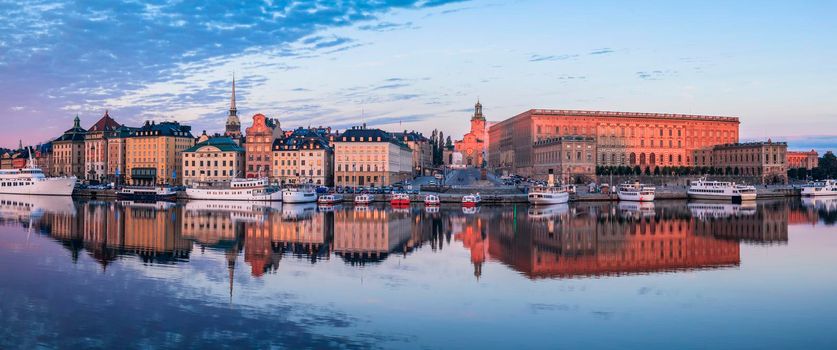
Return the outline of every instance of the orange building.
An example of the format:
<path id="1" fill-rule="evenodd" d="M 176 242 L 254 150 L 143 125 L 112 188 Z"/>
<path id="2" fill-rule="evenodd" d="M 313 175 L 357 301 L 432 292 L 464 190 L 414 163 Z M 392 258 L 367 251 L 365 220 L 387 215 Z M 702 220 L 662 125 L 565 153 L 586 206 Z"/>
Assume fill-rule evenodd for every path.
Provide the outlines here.
<path id="1" fill-rule="evenodd" d="M 277 137 L 276 133 L 282 133 L 274 119 L 267 118 L 261 113 L 253 115 L 253 125 L 246 129 L 245 152 L 246 178 L 265 177 L 271 175 L 272 148 L 273 142 Z"/>
<path id="2" fill-rule="evenodd" d="M 462 161 L 464 165 L 482 167 L 488 143 L 488 136 L 486 132 L 486 120 L 483 115 L 481 102 L 477 101 L 474 114 L 471 118 L 471 127 L 470 132 L 465 134 L 462 140 L 455 141 L 454 146 L 455 151 L 461 153 L 463 157 Z"/>
<path id="3" fill-rule="evenodd" d="M 694 151 L 720 144 L 737 143 L 739 138 L 739 119 L 735 117 L 671 114 L 596 111 L 532 109 L 493 125 L 489 128 L 488 164 L 490 168 L 526 176 L 533 175 L 535 160 L 533 146 L 537 140 L 567 135 L 590 136 L 596 138 L 597 147 L 596 166 L 639 166 L 653 169 L 659 166 L 694 166 Z"/>
<path id="4" fill-rule="evenodd" d="M 787 156 L 787 168 L 790 169 L 804 168 L 808 170 L 818 167 L 819 156 L 817 152 L 813 150 L 805 152 L 795 151 L 790 151 L 786 152 Z"/>

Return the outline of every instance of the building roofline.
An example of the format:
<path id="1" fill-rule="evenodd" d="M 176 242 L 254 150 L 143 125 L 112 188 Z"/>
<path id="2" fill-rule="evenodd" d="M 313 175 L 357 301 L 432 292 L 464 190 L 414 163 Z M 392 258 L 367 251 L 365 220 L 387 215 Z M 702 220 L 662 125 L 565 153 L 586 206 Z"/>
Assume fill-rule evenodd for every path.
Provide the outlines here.
<path id="1" fill-rule="evenodd" d="M 658 113 L 636 112 L 597 111 L 593 110 L 574 110 L 552 109 L 530 109 L 497 123 L 491 126 L 503 124 L 514 120 L 518 118 L 535 115 L 559 116 L 570 117 L 578 116 L 581 117 L 618 117 L 627 118 L 650 119 L 687 120 L 702 121 L 716 121 L 740 123 L 739 117 L 729 116 L 698 115 L 684 114 Z"/>

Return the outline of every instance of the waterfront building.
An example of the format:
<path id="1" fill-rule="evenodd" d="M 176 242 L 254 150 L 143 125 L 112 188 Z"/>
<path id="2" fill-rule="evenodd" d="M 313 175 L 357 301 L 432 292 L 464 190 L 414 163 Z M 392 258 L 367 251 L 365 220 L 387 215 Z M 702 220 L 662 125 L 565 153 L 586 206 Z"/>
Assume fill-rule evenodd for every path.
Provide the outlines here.
<path id="1" fill-rule="evenodd" d="M 462 140 L 455 141 L 454 145 L 455 151 L 461 153 L 463 157 L 463 165 L 470 166 L 482 167 L 485 156 L 488 150 L 488 129 L 486 125 L 486 120 L 483 114 L 481 102 L 477 101 L 475 105 L 474 113 L 470 121 L 470 131 L 464 135 Z"/>
<path id="2" fill-rule="evenodd" d="M 707 162 L 699 165 L 713 167 L 721 170 L 724 175 L 731 176 L 751 177 L 762 183 L 787 183 L 787 144 L 783 142 L 773 142 L 769 140 L 765 142 L 756 142 L 723 144 L 712 147 L 711 157 Z M 706 152 L 701 152 L 701 161 L 705 162 L 703 156 Z"/>
<path id="3" fill-rule="evenodd" d="M 126 159 L 125 172 L 126 182 L 131 185 L 146 185 L 165 184 L 178 185 L 182 183 L 182 151 L 194 146 L 194 138 L 191 133 L 191 127 L 174 122 L 164 122 L 158 123 L 146 121 L 143 126 L 130 132 L 126 140 Z"/>
<path id="4" fill-rule="evenodd" d="M 73 127 L 65 131 L 60 137 L 53 141 L 53 170 L 57 176 L 75 176 L 79 179 L 84 179 L 84 165 L 85 159 L 84 154 L 86 130 L 80 126 L 80 120 L 77 115 L 74 119 Z"/>
<path id="5" fill-rule="evenodd" d="M 13 169 L 12 164 L 12 154 L 13 154 L 11 150 L 2 150 L 1 154 L 0 155 L 0 169 Z"/>
<path id="6" fill-rule="evenodd" d="M 240 145 L 242 140 L 241 130 L 241 126 L 239 118 L 237 112 L 236 101 L 235 82 L 235 78 L 233 77 L 232 85 L 232 89 L 230 103 L 230 107 L 227 119 L 225 125 L 225 130 L 224 135 L 231 138 L 235 142 Z"/>
<path id="7" fill-rule="evenodd" d="M 819 156 L 817 151 L 813 150 L 809 151 L 790 151 L 786 152 L 787 156 L 787 165 L 788 169 L 804 168 L 808 170 L 818 167 Z"/>
<path id="8" fill-rule="evenodd" d="M 189 186 L 197 182 L 229 182 L 236 177 L 242 177 L 244 160 L 244 149 L 240 146 L 229 136 L 218 136 L 210 138 L 187 149 L 182 152 L 183 185 Z"/>
<path id="9" fill-rule="evenodd" d="M 430 141 L 420 133 L 413 131 L 408 132 L 406 131 L 399 133 L 394 133 L 394 136 L 399 139 L 411 149 L 412 153 L 412 158 L 413 176 L 420 176 L 431 175 L 432 167 L 432 151 Z"/>
<path id="10" fill-rule="evenodd" d="M 52 142 L 46 142 L 48 143 L 41 144 L 34 147 L 34 151 L 33 160 L 35 166 L 41 169 L 46 176 L 56 176 L 52 167 L 53 165 L 53 149 Z"/>
<path id="11" fill-rule="evenodd" d="M 596 142 L 594 137 L 588 136 L 557 136 L 559 137 L 546 138 L 536 141 L 533 147 L 534 157 L 534 177 L 540 180 L 547 180 L 549 174 L 554 174 L 556 180 L 560 180 L 564 183 L 588 183 L 595 179 L 596 158 Z"/>
<path id="12" fill-rule="evenodd" d="M 253 116 L 253 124 L 246 129 L 246 137 L 244 145 L 245 149 L 246 164 L 245 177 L 252 178 L 267 176 L 271 173 L 272 149 L 274 140 L 282 134 L 278 122 L 259 113 Z"/>
<path id="13" fill-rule="evenodd" d="M 569 135 L 596 137 L 597 151 L 596 166 L 638 166 L 652 169 L 663 166 L 694 166 L 693 151 L 717 145 L 737 142 L 739 137 L 739 119 L 735 117 L 671 114 L 566 110 L 532 109 L 491 126 L 489 130 L 488 161 L 489 167 L 496 170 L 530 177 L 534 171 L 534 143 L 541 139 Z"/>
<path id="14" fill-rule="evenodd" d="M 320 185 L 333 186 L 334 166 L 334 151 L 330 145 L 327 132 L 322 129 L 308 129 L 298 128 L 285 138 L 274 140 L 272 158 L 273 164 L 273 172 L 269 174 L 272 180 L 285 184 L 293 184 L 308 183 Z"/>
<path id="15" fill-rule="evenodd" d="M 123 125 L 115 129 L 111 137 L 107 139 L 108 154 L 107 161 L 107 177 L 109 181 L 113 181 L 118 184 L 124 183 L 126 167 L 126 151 L 127 139 L 130 134 L 138 128 L 128 127 Z"/>
<path id="16" fill-rule="evenodd" d="M 97 182 L 112 181 L 114 180 L 108 177 L 107 167 L 108 151 L 108 139 L 114 137 L 116 130 L 120 125 L 113 119 L 109 115 L 107 109 L 102 118 L 87 130 L 84 143 L 85 171 L 85 180 Z"/>
<path id="17" fill-rule="evenodd" d="M 335 162 L 335 182 L 337 186 L 385 186 L 412 178 L 412 150 L 405 144 L 391 134 L 379 129 L 368 129 L 364 125 L 347 130 L 333 141 Z"/>

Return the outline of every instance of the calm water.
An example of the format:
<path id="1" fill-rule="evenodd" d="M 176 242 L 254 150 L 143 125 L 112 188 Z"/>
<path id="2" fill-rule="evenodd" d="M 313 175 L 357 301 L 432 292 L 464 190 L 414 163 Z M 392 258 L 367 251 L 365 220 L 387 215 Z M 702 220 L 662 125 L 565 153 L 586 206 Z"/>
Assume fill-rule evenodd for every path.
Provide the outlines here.
<path id="1" fill-rule="evenodd" d="M 397 211 L 384 206 L 319 208 L 315 205 L 265 205 L 222 202 L 192 202 L 175 204 L 81 201 L 59 198 L 1 196 L 0 201 L 0 348 L 207 348 L 223 346 L 269 348 L 499 348 L 835 348 L 837 338 L 837 199 L 760 201 L 752 205 L 664 202 L 649 206 L 608 203 L 581 203 L 534 210 L 524 205 L 466 210 L 456 206 L 429 211 L 419 206 Z"/>

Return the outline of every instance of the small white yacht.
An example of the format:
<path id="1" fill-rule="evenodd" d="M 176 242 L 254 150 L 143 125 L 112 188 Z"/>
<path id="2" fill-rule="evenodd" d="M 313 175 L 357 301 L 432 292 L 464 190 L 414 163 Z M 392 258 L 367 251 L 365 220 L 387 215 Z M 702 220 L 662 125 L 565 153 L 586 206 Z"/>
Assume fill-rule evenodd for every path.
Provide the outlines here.
<path id="1" fill-rule="evenodd" d="M 434 194 L 429 194 L 425 196 L 424 202 L 425 206 L 439 206 L 441 202 L 439 196 Z"/>
<path id="2" fill-rule="evenodd" d="M 740 201 L 755 200 L 757 196 L 755 187 L 751 185 L 741 185 L 733 182 L 709 181 L 704 177 L 695 181 L 689 186 L 688 193 L 688 198 L 693 199 L 725 200 Z"/>
<path id="3" fill-rule="evenodd" d="M 655 187 L 653 186 L 641 184 L 637 181 L 632 183 L 624 183 L 618 186 L 616 191 L 619 201 L 627 201 L 650 202 L 655 200 Z"/>
<path id="4" fill-rule="evenodd" d="M 468 195 L 462 197 L 462 205 L 465 207 L 473 207 L 481 203 L 481 197 L 479 193 L 476 194 L 472 194 Z"/>
<path id="5" fill-rule="evenodd" d="M 126 186 L 116 191 L 117 198 L 121 200 L 155 201 L 176 200 L 176 192 L 171 186 Z"/>
<path id="6" fill-rule="evenodd" d="M 355 196 L 354 199 L 354 203 L 357 204 L 368 204 L 372 202 L 373 202 L 373 195 L 364 193 L 365 194 L 360 194 Z"/>
<path id="7" fill-rule="evenodd" d="M 801 195 L 805 196 L 837 196 L 837 180 L 832 180 L 828 180 L 818 181 L 812 181 L 802 187 Z"/>
<path id="8" fill-rule="evenodd" d="M 563 187 L 540 186 L 532 188 L 528 195 L 528 200 L 531 205 L 542 205 L 561 204 L 568 203 L 569 199 L 569 192 Z"/>
<path id="9" fill-rule="evenodd" d="M 326 204 L 328 205 L 340 203 L 343 201 L 343 195 L 338 193 L 332 193 L 330 194 L 326 194 L 319 197 L 317 201 L 320 204 Z"/>
<path id="10" fill-rule="evenodd" d="M 26 167 L 21 169 L 4 169 L 0 170 L 0 194 L 52 195 L 59 195 L 68 196 L 72 194 L 77 180 L 75 176 L 67 177 L 46 177 L 41 169 L 35 166 L 30 154 L 30 158 Z"/>
<path id="11" fill-rule="evenodd" d="M 316 202 L 318 198 L 315 188 L 311 186 L 299 186 L 295 187 L 287 187 L 282 190 L 282 199 L 284 203 L 309 203 Z"/>
<path id="12" fill-rule="evenodd" d="M 198 183 L 186 189 L 186 194 L 189 199 L 212 200 L 262 201 L 282 201 L 282 194 L 277 188 L 270 186 L 268 178 L 248 179 L 236 178 L 228 182 Z"/>

